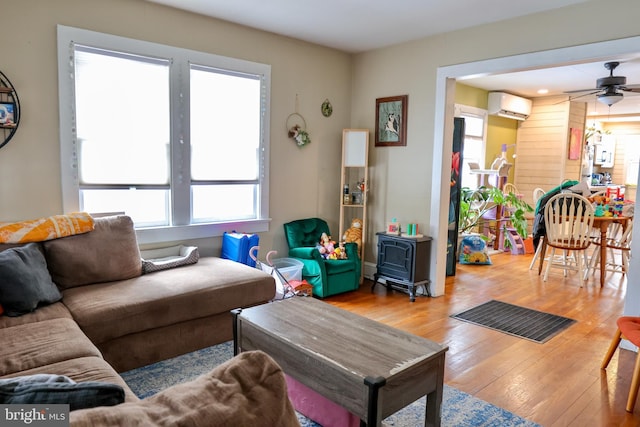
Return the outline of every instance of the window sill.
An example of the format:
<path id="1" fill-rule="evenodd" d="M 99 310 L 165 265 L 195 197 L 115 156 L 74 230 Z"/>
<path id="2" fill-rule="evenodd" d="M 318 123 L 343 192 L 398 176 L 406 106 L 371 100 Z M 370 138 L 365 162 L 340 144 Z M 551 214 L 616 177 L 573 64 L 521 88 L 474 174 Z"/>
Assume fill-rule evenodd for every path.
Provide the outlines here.
<path id="1" fill-rule="evenodd" d="M 216 223 L 198 224 L 183 226 L 141 228 L 136 230 L 138 244 L 151 244 L 167 242 L 171 242 L 194 239 L 208 238 L 222 236 L 225 231 L 228 232 L 234 231 L 246 233 L 255 233 L 269 231 L 270 218 L 262 220 L 257 220 L 222 223 Z"/>

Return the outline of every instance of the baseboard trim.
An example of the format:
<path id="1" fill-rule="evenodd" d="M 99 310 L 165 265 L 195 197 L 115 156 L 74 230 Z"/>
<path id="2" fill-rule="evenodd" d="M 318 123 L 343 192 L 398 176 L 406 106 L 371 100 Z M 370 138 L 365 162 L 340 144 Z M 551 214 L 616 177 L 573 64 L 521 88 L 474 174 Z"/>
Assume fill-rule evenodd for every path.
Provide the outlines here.
<path id="1" fill-rule="evenodd" d="M 376 271 L 376 264 L 371 263 L 369 262 L 365 262 L 364 265 L 364 270 L 363 274 L 365 278 L 370 280 L 374 280 L 374 275 Z M 382 278 L 381 281 L 383 280 Z"/>

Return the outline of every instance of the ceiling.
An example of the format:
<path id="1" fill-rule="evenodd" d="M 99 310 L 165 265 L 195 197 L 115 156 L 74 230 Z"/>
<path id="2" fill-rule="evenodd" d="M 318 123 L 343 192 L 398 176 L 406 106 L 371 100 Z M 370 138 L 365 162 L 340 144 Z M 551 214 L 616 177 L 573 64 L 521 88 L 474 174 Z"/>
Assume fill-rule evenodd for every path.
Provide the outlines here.
<path id="1" fill-rule="evenodd" d="M 589 0 L 547 0 L 525 1 L 501 0 L 403 0 L 401 5 L 380 0 L 325 0 L 321 1 L 301 0 L 243 0 L 239 1 L 219 0 L 146 0 L 156 3 L 224 20 L 352 53 L 356 53 L 422 38 L 433 35 L 582 3 Z M 613 75 L 627 76 L 627 85 L 640 84 L 640 54 L 633 56 L 604 58 L 599 63 L 581 64 L 466 79 L 463 83 L 491 91 L 498 90 L 508 92 L 529 98 L 562 94 L 566 91 L 595 88 L 597 78 L 608 76 L 610 72 L 603 67 L 604 62 L 616 60 L 621 63 Z M 596 95 L 584 96 L 577 100 L 589 102 L 588 115 L 594 112 L 599 116 L 613 116 L 640 112 L 640 94 L 624 92 L 624 100 L 610 107 L 595 101 Z M 549 90 L 545 96 L 536 92 L 543 88 Z"/>
<path id="2" fill-rule="evenodd" d="M 640 110 L 640 93 L 624 92 L 624 99 L 610 107 L 606 105 L 596 101 L 596 94 L 592 94 L 596 89 L 596 82 L 598 78 L 609 76 L 609 70 L 604 68 L 604 63 L 608 61 L 616 61 L 620 62 L 613 75 L 627 77 L 627 86 L 640 87 L 640 53 L 621 57 L 612 57 L 604 59 L 600 62 L 578 64 L 481 77 L 466 79 L 459 79 L 460 83 L 492 91 L 503 91 L 529 98 L 544 96 L 562 95 L 580 102 L 588 102 L 587 115 L 596 116 L 603 120 L 615 120 L 622 116 L 630 114 L 638 114 Z M 567 94 L 563 92 L 583 89 L 594 89 L 584 92 Z M 538 94 L 539 89 L 548 89 L 548 94 Z M 640 118 L 631 118 L 631 120 L 640 120 Z"/>

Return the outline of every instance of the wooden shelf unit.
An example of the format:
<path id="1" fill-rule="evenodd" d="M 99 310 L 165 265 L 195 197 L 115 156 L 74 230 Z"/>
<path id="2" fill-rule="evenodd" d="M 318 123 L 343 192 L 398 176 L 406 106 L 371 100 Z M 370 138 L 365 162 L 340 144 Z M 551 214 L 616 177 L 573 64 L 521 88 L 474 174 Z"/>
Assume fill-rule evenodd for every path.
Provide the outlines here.
<path id="1" fill-rule="evenodd" d="M 339 240 L 342 241 L 345 230 L 349 228 L 353 219 L 358 218 L 362 220 L 362 241 L 360 253 L 360 257 L 362 261 L 362 267 L 364 264 L 364 259 L 366 236 L 367 212 L 367 197 L 369 185 L 368 176 L 369 129 L 344 129 L 342 141 L 342 160 L 341 173 L 340 196 Z M 354 203 L 353 195 L 358 182 L 364 182 L 364 191 L 361 192 L 359 203 Z M 345 203 L 344 196 L 344 189 L 346 184 L 349 188 L 349 203 Z M 362 268 L 360 274 L 360 280 L 362 283 L 364 269 Z"/>

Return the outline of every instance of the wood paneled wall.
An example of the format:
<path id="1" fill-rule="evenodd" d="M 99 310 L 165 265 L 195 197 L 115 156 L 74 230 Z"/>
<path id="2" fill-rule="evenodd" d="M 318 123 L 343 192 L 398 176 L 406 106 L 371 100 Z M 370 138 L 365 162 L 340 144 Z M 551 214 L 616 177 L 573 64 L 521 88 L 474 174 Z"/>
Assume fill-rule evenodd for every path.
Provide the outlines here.
<path id="1" fill-rule="evenodd" d="M 579 180 L 581 167 L 581 155 L 579 160 L 569 160 L 568 155 L 570 128 L 579 128 L 584 131 L 586 111 L 586 103 L 562 102 L 566 96 L 538 98 L 533 100 L 532 112 L 529 118 L 519 124 L 517 136 L 514 183 L 527 202 L 533 204 L 533 190 L 538 187 L 549 190 L 559 185 L 566 179 Z"/>
<path id="2" fill-rule="evenodd" d="M 569 120 L 567 132 L 567 147 L 564 154 L 566 159 L 567 159 L 564 174 L 564 179 L 581 180 L 582 158 L 584 154 L 584 137 L 586 118 L 587 106 L 587 102 L 566 102 L 570 105 L 569 112 Z M 582 138 L 580 142 L 581 149 L 579 158 L 576 160 L 568 160 L 568 147 L 570 139 L 570 135 L 571 129 L 580 129 L 581 131 Z"/>

